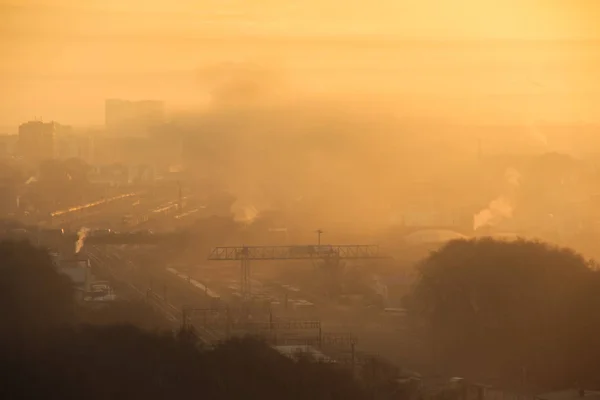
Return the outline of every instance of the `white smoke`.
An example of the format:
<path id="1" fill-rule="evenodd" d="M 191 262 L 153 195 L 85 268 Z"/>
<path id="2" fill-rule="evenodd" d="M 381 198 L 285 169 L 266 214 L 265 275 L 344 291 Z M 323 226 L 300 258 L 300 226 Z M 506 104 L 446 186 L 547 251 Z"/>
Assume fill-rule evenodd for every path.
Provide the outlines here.
<path id="1" fill-rule="evenodd" d="M 75 253 L 78 254 L 81 250 L 83 247 L 86 238 L 90 230 L 88 228 L 82 227 L 77 233 L 78 238 L 75 244 Z"/>
<path id="2" fill-rule="evenodd" d="M 485 226 L 495 226 L 503 220 L 512 218 L 514 210 L 514 195 L 520 184 L 521 175 L 518 171 L 512 168 L 510 168 L 505 171 L 506 193 L 499 197 L 491 201 L 487 208 L 474 215 L 473 220 L 473 229 L 477 230 Z"/>
<path id="3" fill-rule="evenodd" d="M 237 203 L 231 207 L 234 217 L 235 222 L 241 222 L 249 224 L 255 220 L 259 213 L 257 209 L 252 205 L 244 205 Z"/>
<path id="4" fill-rule="evenodd" d="M 513 205 L 511 201 L 504 197 L 501 197 L 491 201 L 487 208 L 482 210 L 474 216 L 473 229 L 476 230 L 484 226 L 494 226 L 502 220 L 511 218 L 513 214 Z"/>
<path id="5" fill-rule="evenodd" d="M 509 189 L 515 189 L 519 187 L 521 178 L 521 175 L 518 171 L 513 168 L 508 168 L 505 172 L 505 179 L 507 184 L 509 185 Z"/>

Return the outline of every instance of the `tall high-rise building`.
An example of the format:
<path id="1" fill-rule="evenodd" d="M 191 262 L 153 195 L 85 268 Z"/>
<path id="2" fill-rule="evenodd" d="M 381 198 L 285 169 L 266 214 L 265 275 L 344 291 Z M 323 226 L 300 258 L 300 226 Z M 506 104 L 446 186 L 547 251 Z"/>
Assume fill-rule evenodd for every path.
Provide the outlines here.
<path id="1" fill-rule="evenodd" d="M 132 101 L 116 99 L 108 99 L 105 103 L 105 122 L 107 133 L 129 136 L 142 136 L 148 134 L 148 129 L 154 126 L 164 123 L 164 103 L 161 101 L 148 100 L 138 101 Z"/>
<path id="2" fill-rule="evenodd" d="M 26 161 L 34 163 L 38 163 L 41 161 L 54 158 L 55 154 L 55 134 L 62 128 L 59 124 L 55 122 L 30 121 L 19 126 L 18 140 L 17 144 L 18 154 Z"/>

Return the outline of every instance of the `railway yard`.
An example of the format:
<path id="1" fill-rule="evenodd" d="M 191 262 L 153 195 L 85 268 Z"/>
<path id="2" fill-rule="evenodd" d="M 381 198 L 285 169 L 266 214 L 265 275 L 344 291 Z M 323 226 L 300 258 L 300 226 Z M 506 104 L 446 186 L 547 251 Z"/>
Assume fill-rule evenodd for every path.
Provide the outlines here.
<path id="1" fill-rule="evenodd" d="M 250 261 L 236 258 L 216 259 L 209 254 L 190 262 L 171 262 L 168 251 L 155 244 L 106 244 L 90 239 L 96 236 L 120 233 L 146 232 L 153 235 L 187 226 L 196 217 L 208 216 L 202 197 L 191 193 L 175 197 L 133 193 L 102 204 L 77 208 L 56 215 L 52 223 L 53 228 L 73 232 L 85 232 L 81 251 L 77 256 L 89 259 L 93 274 L 98 278 L 109 281 L 117 297 L 126 300 L 144 300 L 157 309 L 167 319 L 174 330 L 184 328 L 193 331 L 205 343 L 214 343 L 236 335 L 260 335 L 284 353 L 291 348 L 314 352 L 324 359 L 356 366 L 376 357 L 385 359 L 408 370 L 422 370 L 424 350 L 414 338 L 408 336 L 402 312 L 387 309 L 381 304 L 356 296 L 341 296 L 323 289 L 325 283 L 339 278 L 335 261 L 321 253 L 332 246 L 313 246 L 317 252 L 307 256 L 303 253 L 311 246 L 280 246 L 268 248 L 241 247 L 247 251 L 262 251 L 261 256 Z M 363 247 L 357 246 L 340 246 L 336 251 L 350 256 Z M 363 264 L 360 257 L 346 261 L 359 270 Z M 266 257 L 268 250 L 272 253 L 284 251 L 286 256 Z M 363 246 L 370 251 L 376 247 Z"/>
<path id="2" fill-rule="evenodd" d="M 187 322 L 206 343 L 221 340 L 233 335 L 258 334 L 278 345 L 310 346 L 323 349 L 327 356 L 339 362 L 349 362 L 353 359 L 358 364 L 361 358 L 371 357 L 375 354 L 385 354 L 391 361 L 407 363 L 401 358 L 409 351 L 414 352 L 415 344 L 406 339 L 402 349 L 402 337 L 405 327 L 401 316 L 384 311 L 339 304 L 281 279 L 275 279 L 267 272 L 256 272 L 252 278 L 253 295 L 249 303 L 241 300 L 239 273 L 239 265 L 205 265 L 184 271 L 184 266 L 167 266 L 150 271 L 130 260 L 132 250 L 112 245 L 109 251 L 96 246 L 87 250 L 94 267 L 110 271 L 114 279 L 126 282 L 132 286 L 131 293 L 139 298 L 145 297 L 171 320 L 175 329 Z M 395 347 L 399 358 L 393 359 L 388 347 Z"/>

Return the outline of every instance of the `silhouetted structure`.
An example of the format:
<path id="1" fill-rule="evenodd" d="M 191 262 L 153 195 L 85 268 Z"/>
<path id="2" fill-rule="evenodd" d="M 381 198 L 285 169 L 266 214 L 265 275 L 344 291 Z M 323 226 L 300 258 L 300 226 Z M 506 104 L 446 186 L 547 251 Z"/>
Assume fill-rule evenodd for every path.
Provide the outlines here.
<path id="1" fill-rule="evenodd" d="M 251 295 L 250 264 L 250 260 L 322 260 L 333 269 L 338 266 L 340 259 L 379 259 L 387 257 L 380 254 L 378 245 L 323 245 L 311 246 L 248 246 L 216 247 L 211 250 L 208 260 L 217 261 L 230 261 L 237 260 L 241 261 L 241 293 L 244 299 L 248 299 Z"/>
<path id="2" fill-rule="evenodd" d="M 37 163 L 43 160 L 55 158 L 55 136 L 60 130 L 70 129 L 55 122 L 30 121 L 19 126 L 18 150 L 18 154 L 23 157 L 26 161 Z"/>

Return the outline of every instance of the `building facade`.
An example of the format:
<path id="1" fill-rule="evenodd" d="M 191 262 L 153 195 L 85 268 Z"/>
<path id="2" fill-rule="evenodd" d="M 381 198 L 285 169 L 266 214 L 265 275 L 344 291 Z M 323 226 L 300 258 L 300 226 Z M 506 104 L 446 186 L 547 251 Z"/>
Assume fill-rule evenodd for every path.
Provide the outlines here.
<path id="1" fill-rule="evenodd" d="M 55 135 L 60 129 L 60 125 L 55 122 L 30 121 L 19 126 L 18 141 L 17 145 L 18 151 L 18 155 L 22 157 L 25 161 L 33 163 L 38 163 L 44 160 L 55 158 Z"/>

